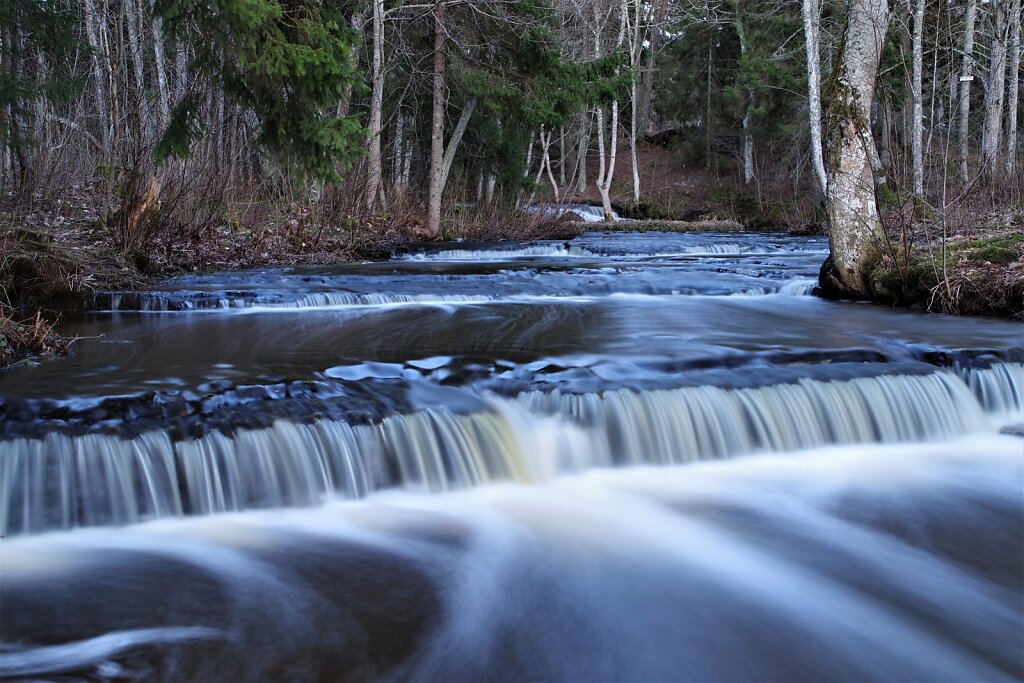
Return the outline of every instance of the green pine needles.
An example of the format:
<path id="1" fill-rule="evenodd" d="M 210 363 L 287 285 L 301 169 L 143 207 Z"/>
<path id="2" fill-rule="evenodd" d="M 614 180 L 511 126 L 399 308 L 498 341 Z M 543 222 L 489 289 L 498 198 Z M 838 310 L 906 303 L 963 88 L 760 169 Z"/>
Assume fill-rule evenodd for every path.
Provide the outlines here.
<path id="1" fill-rule="evenodd" d="M 339 116 L 338 103 L 360 80 L 352 54 L 362 37 L 347 25 L 342 3 L 306 0 L 159 0 L 157 8 L 172 35 L 193 36 L 195 77 L 190 84 L 188 95 L 179 103 L 166 130 L 153 153 L 159 161 L 187 157 L 192 144 L 205 134 L 202 112 L 214 84 L 222 88 L 225 97 L 256 115 L 260 125 L 258 143 L 298 174 L 308 174 L 325 181 L 337 180 L 339 171 L 363 154 L 366 132 L 355 116 Z"/>

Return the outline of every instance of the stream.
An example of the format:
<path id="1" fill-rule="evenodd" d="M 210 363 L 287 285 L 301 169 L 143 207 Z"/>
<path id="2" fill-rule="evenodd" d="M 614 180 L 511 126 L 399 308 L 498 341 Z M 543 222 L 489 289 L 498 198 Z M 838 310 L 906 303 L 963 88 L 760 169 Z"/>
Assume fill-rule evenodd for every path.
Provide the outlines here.
<path id="1" fill-rule="evenodd" d="M 1016 681 L 1024 675 L 1024 439 L 1015 434 L 1024 422 L 1024 325 L 1014 321 L 953 317 L 817 298 L 813 291 L 828 241 L 776 233 L 586 233 L 570 242 L 444 243 L 397 253 L 389 261 L 186 275 L 143 292 L 103 292 L 97 310 L 65 321 L 59 332 L 75 339 L 72 356 L 0 373 L 0 676 L 5 680 L 219 681 L 476 680 L 795 681 L 845 680 Z"/>

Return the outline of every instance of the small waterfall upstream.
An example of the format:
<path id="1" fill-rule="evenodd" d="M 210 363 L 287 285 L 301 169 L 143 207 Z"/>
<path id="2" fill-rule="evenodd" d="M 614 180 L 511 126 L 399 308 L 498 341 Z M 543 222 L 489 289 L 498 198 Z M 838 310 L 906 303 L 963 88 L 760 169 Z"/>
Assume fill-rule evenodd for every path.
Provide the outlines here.
<path id="1" fill-rule="evenodd" d="M 0 441 L 0 534 L 16 534 L 79 526 L 120 525 L 156 518 L 286 506 L 312 506 L 332 497 L 359 498 L 379 489 L 398 487 L 412 491 L 435 492 L 502 481 L 543 482 L 558 474 L 598 467 L 681 463 L 761 452 L 783 452 L 831 444 L 888 443 L 942 439 L 993 428 L 988 412 L 1003 419 L 1024 408 L 1024 364 L 997 364 L 989 368 L 964 370 L 964 380 L 948 370 L 916 375 L 885 375 L 841 381 L 802 379 L 794 383 L 736 389 L 705 386 L 649 391 L 614 390 L 598 393 L 526 392 L 511 400 L 490 397 L 491 410 L 460 415 L 442 407 L 389 416 L 374 424 L 354 425 L 326 418 L 305 423 L 279 419 L 267 428 L 214 431 L 197 438 L 172 439 L 167 431 L 148 431 L 132 439 L 99 432 L 75 436 L 52 432 L 44 438 L 17 438 Z"/>

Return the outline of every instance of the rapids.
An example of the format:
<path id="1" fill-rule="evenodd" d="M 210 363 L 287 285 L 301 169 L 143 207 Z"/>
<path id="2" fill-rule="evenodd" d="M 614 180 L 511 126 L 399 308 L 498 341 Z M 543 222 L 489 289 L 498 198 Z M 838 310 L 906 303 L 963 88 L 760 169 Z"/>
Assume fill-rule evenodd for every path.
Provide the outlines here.
<path id="1" fill-rule="evenodd" d="M 825 241 L 777 234 L 599 232 L 564 242 L 442 244 L 368 263 L 181 276 L 148 291 L 101 294 L 99 310 L 65 322 L 62 333 L 76 338 L 73 357 L 10 370 L 0 380 L 0 675 L 6 680 L 952 680 L 1019 680 L 1024 674 L 1024 439 L 998 432 L 1024 422 L 1024 332 L 1019 322 L 948 317 L 817 299 L 812 292 Z"/>

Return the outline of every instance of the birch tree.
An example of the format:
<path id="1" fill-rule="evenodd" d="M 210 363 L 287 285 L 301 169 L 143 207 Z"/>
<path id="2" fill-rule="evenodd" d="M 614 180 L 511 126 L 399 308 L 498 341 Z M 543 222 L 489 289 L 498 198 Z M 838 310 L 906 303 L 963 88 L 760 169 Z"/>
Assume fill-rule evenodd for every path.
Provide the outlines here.
<path id="1" fill-rule="evenodd" d="M 1017 154 L 1017 139 L 1020 71 L 1021 57 L 1021 0 L 1013 0 L 1010 16 L 1010 37 L 1009 41 L 1010 59 L 1005 140 L 1006 138 L 1005 159 L 1005 171 L 1007 178 L 1012 178 L 1016 170 Z"/>
<path id="2" fill-rule="evenodd" d="M 831 255 L 822 272 L 822 286 L 827 291 L 855 297 L 870 297 L 869 270 L 884 236 L 876 201 L 873 159 L 878 156 L 872 135 L 870 117 L 882 51 L 889 20 L 888 0 L 851 0 L 842 51 L 837 58 L 837 73 L 833 74 L 826 94 L 825 127 L 825 154 L 827 171 L 825 209 Z"/>
<path id="3" fill-rule="evenodd" d="M 992 7 L 993 21 L 993 31 L 988 72 L 985 85 L 984 120 L 982 135 L 982 167 L 985 174 L 991 181 L 1000 171 L 1001 136 L 1003 124 L 1003 112 L 1006 90 L 1006 80 L 1009 0 L 995 0 Z"/>
<path id="4" fill-rule="evenodd" d="M 802 0 L 802 10 L 801 14 L 804 28 L 808 86 L 808 118 L 811 148 L 811 164 L 817 188 L 821 196 L 824 197 L 827 183 L 823 155 L 821 129 L 822 122 L 821 99 L 820 42 L 820 23 L 821 19 L 820 0 Z"/>
<path id="5" fill-rule="evenodd" d="M 373 0 L 372 19 L 372 70 L 371 75 L 372 89 L 368 130 L 369 138 L 369 148 L 367 164 L 366 205 L 367 211 L 372 213 L 376 207 L 377 197 L 381 187 L 383 166 L 381 141 L 384 88 L 383 46 L 384 42 L 384 0 Z"/>
<path id="6" fill-rule="evenodd" d="M 964 24 L 964 35 L 962 47 L 962 57 L 959 81 L 958 104 L 959 113 L 958 134 L 958 169 L 962 181 L 966 183 L 969 179 L 970 96 L 971 86 L 974 76 L 974 68 L 975 62 L 974 55 L 975 29 L 978 0 L 967 0 Z"/>
<path id="7" fill-rule="evenodd" d="M 439 234 L 441 221 L 441 203 L 443 191 L 444 137 L 445 110 L 446 28 L 445 24 L 446 0 L 440 0 L 434 10 L 433 76 L 431 122 L 431 146 L 428 195 L 427 233 L 434 238 Z"/>
<path id="8" fill-rule="evenodd" d="M 923 149 L 924 127 L 923 96 L 923 30 L 925 7 L 925 0 L 911 0 L 912 16 L 912 79 L 911 87 L 912 109 L 911 140 L 913 191 L 916 198 L 920 200 L 924 198 L 924 158 Z"/>

